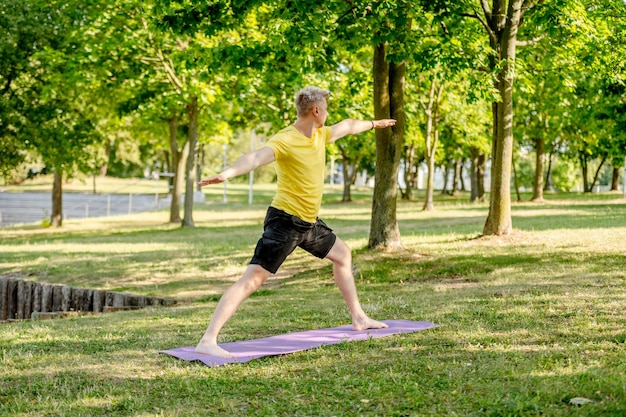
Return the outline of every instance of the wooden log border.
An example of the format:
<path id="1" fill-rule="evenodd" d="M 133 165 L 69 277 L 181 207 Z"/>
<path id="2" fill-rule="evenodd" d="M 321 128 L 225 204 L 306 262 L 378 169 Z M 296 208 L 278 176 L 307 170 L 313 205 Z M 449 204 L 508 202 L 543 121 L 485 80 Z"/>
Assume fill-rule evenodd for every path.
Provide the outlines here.
<path id="1" fill-rule="evenodd" d="M 18 320 L 39 319 L 65 316 L 69 313 L 100 313 L 140 309 L 146 307 L 169 306 L 176 304 L 176 300 L 171 298 L 153 297 L 120 292 L 81 288 L 23 280 L 4 276 L 0 276 L 0 322 L 10 322 Z"/>

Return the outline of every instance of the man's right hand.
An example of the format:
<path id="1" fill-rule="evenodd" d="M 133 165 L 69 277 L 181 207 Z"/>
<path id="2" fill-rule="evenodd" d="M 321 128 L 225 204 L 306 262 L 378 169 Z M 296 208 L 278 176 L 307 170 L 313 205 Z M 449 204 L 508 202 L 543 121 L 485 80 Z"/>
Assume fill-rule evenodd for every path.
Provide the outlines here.
<path id="1" fill-rule="evenodd" d="M 226 181 L 226 179 L 222 174 L 218 174 L 213 176 L 212 176 L 197 182 L 197 185 L 201 187 L 207 185 L 222 183 L 222 182 Z"/>

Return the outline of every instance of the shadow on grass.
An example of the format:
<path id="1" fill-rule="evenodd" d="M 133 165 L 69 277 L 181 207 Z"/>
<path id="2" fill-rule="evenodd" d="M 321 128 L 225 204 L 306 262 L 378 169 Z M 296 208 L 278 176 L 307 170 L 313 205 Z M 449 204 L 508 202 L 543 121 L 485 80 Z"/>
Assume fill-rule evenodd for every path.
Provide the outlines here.
<path id="1" fill-rule="evenodd" d="M 429 415 L 503 416 L 577 415 L 619 416 L 626 412 L 622 379 L 616 376 L 615 367 L 624 369 L 624 362 L 608 368 L 603 363 L 587 363 L 584 356 L 585 340 L 572 350 L 572 345 L 550 347 L 546 349 L 496 350 L 488 346 L 478 347 L 453 338 L 447 333 L 434 331 L 397 337 L 327 346 L 290 355 L 266 358 L 245 364 L 211 368 L 163 356 L 148 359 L 137 345 L 126 353 L 112 342 L 110 363 L 124 368 L 130 363 L 137 372 L 109 372 L 92 358 L 85 367 L 62 368 L 59 364 L 56 371 L 32 370 L 26 374 L 0 378 L 0 403 L 8 415 L 104 415 L 121 416 L 144 415 L 304 415 L 415 415 L 416 410 Z M 575 396 L 592 399 L 581 414 L 568 401 Z M 71 356 L 78 346 L 63 346 L 58 351 Z M 504 336 L 498 343 L 506 343 Z"/>
<path id="2" fill-rule="evenodd" d="M 542 254 L 515 253 L 499 254 L 463 254 L 431 257 L 427 256 L 421 257 L 412 255 L 394 254 L 378 254 L 363 250 L 358 252 L 355 262 L 360 272 L 357 277 L 370 282 L 383 283 L 438 282 L 463 280 L 467 282 L 477 282 L 485 276 L 504 268 L 511 269 L 524 274 L 535 273 L 546 265 L 553 271 L 558 268 L 564 271 L 568 268 L 584 263 L 589 272 L 605 273 L 609 271 L 621 271 L 626 263 L 626 255 L 614 254 L 608 254 L 553 252 Z M 558 275 L 551 271 L 551 276 L 558 280 Z"/>
<path id="3" fill-rule="evenodd" d="M 606 205 L 599 203 L 578 205 L 545 207 L 537 206 L 525 206 L 512 210 L 512 220 L 514 229 L 524 231 L 574 230 L 587 229 L 609 229 L 626 227 L 626 204 L 616 204 Z M 416 213 L 409 219 L 403 218 L 398 221 L 400 231 L 403 236 L 414 236 L 427 235 L 438 236 L 452 233 L 476 236 L 481 235 L 486 219 L 487 213 L 484 208 L 462 207 L 463 213 L 478 211 L 484 212 L 484 215 L 453 217 L 446 211 L 430 213 Z M 362 220 L 354 220 L 336 215 L 329 218 L 328 224 L 337 230 L 341 237 L 350 238 L 361 238 L 369 234 L 369 223 Z M 550 214 L 550 210 L 557 210 L 559 214 Z"/>

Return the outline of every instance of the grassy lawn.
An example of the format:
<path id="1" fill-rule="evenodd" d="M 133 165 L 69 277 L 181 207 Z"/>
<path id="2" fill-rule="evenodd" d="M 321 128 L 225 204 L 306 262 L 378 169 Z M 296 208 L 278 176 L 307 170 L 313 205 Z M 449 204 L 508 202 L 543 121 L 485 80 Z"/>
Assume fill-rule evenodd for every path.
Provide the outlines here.
<path id="1" fill-rule="evenodd" d="M 95 185 L 93 177 L 83 177 L 71 179 L 69 182 L 63 184 L 63 192 L 94 193 L 94 188 L 96 193 L 102 194 L 113 193 L 136 194 L 143 193 L 147 194 L 162 193 L 168 193 L 168 183 L 166 179 L 162 178 L 158 180 L 148 179 L 121 179 L 110 177 L 101 177 L 97 176 L 95 180 Z M 52 189 L 53 175 L 40 175 L 32 179 L 26 180 L 18 185 L 0 185 L 0 191 L 11 192 L 42 192 L 51 193 Z"/>
<path id="2" fill-rule="evenodd" d="M 376 319 L 428 320 L 442 325 L 436 329 L 361 342 L 343 343 L 289 355 L 261 359 L 244 364 L 210 368 L 157 354 L 158 350 L 195 344 L 203 332 L 220 294 L 243 271 L 261 231 L 261 223 L 273 189 L 261 186 L 250 206 L 246 186 L 230 184 L 227 204 L 221 204 L 222 187 L 207 189 L 207 204 L 195 206 L 196 227 L 190 230 L 167 224 L 167 211 L 120 217 L 68 221 L 62 231 L 30 226 L 0 228 L 0 274 L 22 275 L 33 280 L 178 298 L 185 301 L 176 307 L 0 325 L 0 416 L 590 416 L 626 416 L 626 201 L 618 194 L 586 195 L 548 195 L 545 204 L 517 203 L 513 206 L 514 234 L 501 238 L 479 238 L 487 213 L 486 204 L 468 205 L 466 195 L 456 198 L 438 196 L 435 212 L 421 212 L 422 201 L 400 202 L 397 209 L 405 252 L 385 253 L 366 251 L 372 200 L 367 190 L 354 190 L 354 203 L 340 204 L 340 188 L 328 191 L 321 215 L 353 249 L 359 292 L 363 306 Z M 245 302 L 223 331 L 221 341 L 226 342 L 347 324 L 351 318 L 333 282 L 329 264 L 297 250 L 259 292 Z M 579 407 L 569 401 L 577 396 L 591 401 Z"/>

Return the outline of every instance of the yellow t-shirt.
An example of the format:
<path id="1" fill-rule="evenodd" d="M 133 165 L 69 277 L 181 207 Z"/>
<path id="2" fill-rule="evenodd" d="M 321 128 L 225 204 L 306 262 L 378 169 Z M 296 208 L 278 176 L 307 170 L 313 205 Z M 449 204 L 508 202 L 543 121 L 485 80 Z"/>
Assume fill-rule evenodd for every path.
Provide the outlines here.
<path id="1" fill-rule="evenodd" d="M 277 192 L 271 205 L 276 208 L 296 216 L 305 221 L 312 223 L 316 221 L 322 200 L 325 171 L 325 146 L 331 140 L 332 132 L 331 127 L 323 127 L 316 130 L 311 138 L 304 136 L 293 125 L 283 129 L 271 138 L 267 144 L 274 152 L 277 166 Z"/>

